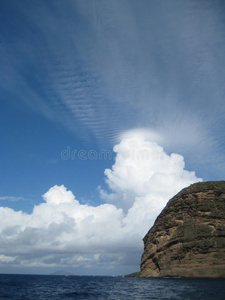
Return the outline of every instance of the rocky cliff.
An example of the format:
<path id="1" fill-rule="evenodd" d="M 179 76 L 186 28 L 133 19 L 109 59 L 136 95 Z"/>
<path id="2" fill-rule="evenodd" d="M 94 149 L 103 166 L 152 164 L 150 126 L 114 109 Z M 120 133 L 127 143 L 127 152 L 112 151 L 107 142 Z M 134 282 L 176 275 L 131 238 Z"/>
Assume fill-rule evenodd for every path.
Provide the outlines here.
<path id="1" fill-rule="evenodd" d="M 149 231 L 144 238 L 144 251 L 141 261 L 141 277 L 165 277 L 169 276 L 176 277 L 225 277 L 225 181 L 220 181 L 216 182 L 205 182 L 193 184 L 189 187 L 184 189 L 171 199 L 156 220 L 153 227 Z"/>

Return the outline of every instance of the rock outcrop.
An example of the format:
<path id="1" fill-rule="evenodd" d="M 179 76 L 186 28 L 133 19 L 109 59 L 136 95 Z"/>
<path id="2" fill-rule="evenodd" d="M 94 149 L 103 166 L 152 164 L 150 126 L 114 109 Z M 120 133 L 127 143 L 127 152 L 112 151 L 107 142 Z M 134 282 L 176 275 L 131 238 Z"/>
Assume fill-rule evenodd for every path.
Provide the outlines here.
<path id="1" fill-rule="evenodd" d="M 144 251 L 141 261 L 141 277 L 225 277 L 225 181 L 218 181 L 216 182 L 205 182 L 193 184 L 189 187 L 184 189 L 171 199 L 156 220 L 153 227 L 149 231 L 144 238 Z"/>

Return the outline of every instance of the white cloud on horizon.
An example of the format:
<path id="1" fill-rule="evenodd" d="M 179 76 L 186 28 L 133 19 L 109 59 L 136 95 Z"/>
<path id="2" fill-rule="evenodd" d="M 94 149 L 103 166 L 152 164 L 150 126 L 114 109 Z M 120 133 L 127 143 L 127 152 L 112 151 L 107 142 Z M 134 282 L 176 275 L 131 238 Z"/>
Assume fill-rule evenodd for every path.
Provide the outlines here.
<path id="1" fill-rule="evenodd" d="M 106 181 L 112 193 L 108 193 L 99 187 L 101 196 L 110 203 L 102 204 L 96 207 L 89 205 L 81 205 L 70 190 L 69 192 L 64 185 L 51 187 L 43 196 L 45 202 L 35 206 L 31 214 L 0 207 L 0 265 L 11 267 L 40 267 L 69 266 L 75 268 L 90 268 L 94 272 L 100 267 L 107 269 L 111 268 L 116 270 L 122 267 L 126 269 L 129 265 L 138 268 L 139 262 L 143 247 L 142 239 L 168 200 L 181 189 L 201 179 L 196 177 L 194 172 L 184 170 L 184 160 L 182 156 L 174 153 L 170 155 L 166 154 L 161 146 L 151 141 L 145 133 L 138 131 L 132 136 L 127 135 L 122 138 L 121 142 L 114 147 L 116 154 L 115 162 L 111 169 L 105 169 Z"/>

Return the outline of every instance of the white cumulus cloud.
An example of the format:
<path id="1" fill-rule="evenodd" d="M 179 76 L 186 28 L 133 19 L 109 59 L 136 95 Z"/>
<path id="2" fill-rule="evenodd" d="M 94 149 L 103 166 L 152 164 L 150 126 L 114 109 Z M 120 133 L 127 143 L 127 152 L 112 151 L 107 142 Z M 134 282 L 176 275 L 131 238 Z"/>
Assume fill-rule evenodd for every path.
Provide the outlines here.
<path id="1" fill-rule="evenodd" d="M 45 202 L 35 206 L 31 214 L 27 214 L 21 211 L 15 211 L 9 208 L 0 207 L 0 265 L 4 267 L 34 267 L 39 268 L 65 266 L 79 270 L 80 274 L 91 273 L 98 273 L 100 268 L 103 273 L 132 271 L 138 268 L 143 247 L 142 242 L 143 237 L 169 199 L 181 189 L 202 179 L 196 177 L 194 172 L 190 172 L 184 169 L 185 166 L 183 156 L 176 154 L 167 155 L 158 144 L 150 139 L 152 136 L 143 131 L 136 131 L 122 136 L 121 141 L 113 148 L 117 155 L 112 169 L 105 169 L 106 182 L 109 188 L 110 192 L 99 187 L 100 194 L 105 203 L 98 206 L 82 205 L 75 197 L 72 192 L 67 190 L 65 186 L 53 186 L 43 196 Z"/>
<path id="2" fill-rule="evenodd" d="M 152 142 L 152 134 L 148 134 L 144 131 L 140 130 L 123 135 L 122 141 L 113 148 L 116 153 L 116 159 L 112 169 L 106 169 L 105 172 L 107 184 L 112 192 L 108 193 L 104 190 L 100 188 L 101 197 L 107 201 L 113 203 L 118 207 L 123 208 L 127 213 L 123 221 L 130 232 L 135 231 L 140 239 L 152 225 L 157 216 L 164 207 L 169 199 L 183 188 L 203 179 L 195 177 L 195 172 L 185 171 L 185 166 L 184 159 L 181 155 L 173 153 L 169 156 L 156 142 Z"/>

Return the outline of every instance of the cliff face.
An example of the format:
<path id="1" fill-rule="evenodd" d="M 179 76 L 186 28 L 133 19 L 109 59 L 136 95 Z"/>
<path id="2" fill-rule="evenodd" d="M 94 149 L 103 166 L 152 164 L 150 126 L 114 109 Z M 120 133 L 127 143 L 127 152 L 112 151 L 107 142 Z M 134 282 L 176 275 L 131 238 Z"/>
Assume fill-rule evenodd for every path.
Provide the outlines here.
<path id="1" fill-rule="evenodd" d="M 144 238 L 144 251 L 141 261 L 141 277 L 164 277 L 168 276 L 179 277 L 225 277 L 225 181 L 220 181 L 216 182 L 206 182 L 193 184 L 189 187 L 184 189 L 171 199 L 156 220 L 154 225 L 149 231 Z"/>

